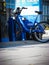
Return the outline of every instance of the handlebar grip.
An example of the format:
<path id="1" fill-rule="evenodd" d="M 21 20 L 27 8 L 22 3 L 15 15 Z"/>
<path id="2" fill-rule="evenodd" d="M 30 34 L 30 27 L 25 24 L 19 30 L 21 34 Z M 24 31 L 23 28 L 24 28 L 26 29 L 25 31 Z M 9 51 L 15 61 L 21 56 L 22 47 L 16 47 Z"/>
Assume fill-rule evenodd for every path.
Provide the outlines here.
<path id="1" fill-rule="evenodd" d="M 26 7 L 22 7 L 22 9 L 28 9 Z"/>

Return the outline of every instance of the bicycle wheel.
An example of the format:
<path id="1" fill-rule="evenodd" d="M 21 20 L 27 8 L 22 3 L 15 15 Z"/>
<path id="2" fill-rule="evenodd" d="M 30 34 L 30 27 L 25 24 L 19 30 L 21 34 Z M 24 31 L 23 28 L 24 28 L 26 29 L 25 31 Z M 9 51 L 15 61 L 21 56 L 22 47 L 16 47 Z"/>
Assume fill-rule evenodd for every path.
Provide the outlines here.
<path id="1" fill-rule="evenodd" d="M 20 39 L 21 35 L 20 37 L 22 30 L 22 28 L 20 24 L 18 23 L 20 22 L 15 21 L 14 27 L 15 35 L 16 40 L 20 40 Z"/>
<path id="2" fill-rule="evenodd" d="M 44 42 L 42 43 L 47 42 L 48 42 L 49 38 L 49 24 L 46 22 L 40 22 L 40 23 L 36 25 L 34 34 L 36 39 L 40 42 Z"/>

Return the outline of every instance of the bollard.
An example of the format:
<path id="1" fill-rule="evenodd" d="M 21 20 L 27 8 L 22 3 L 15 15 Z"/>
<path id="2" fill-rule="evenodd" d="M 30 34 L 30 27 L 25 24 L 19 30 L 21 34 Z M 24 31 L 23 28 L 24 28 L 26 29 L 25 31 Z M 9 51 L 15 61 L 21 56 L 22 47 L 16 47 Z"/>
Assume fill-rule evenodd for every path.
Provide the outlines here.
<path id="1" fill-rule="evenodd" d="M 9 18 L 8 23 L 8 31 L 9 41 L 14 41 L 15 39 L 14 28 L 14 22 L 12 18 Z"/>

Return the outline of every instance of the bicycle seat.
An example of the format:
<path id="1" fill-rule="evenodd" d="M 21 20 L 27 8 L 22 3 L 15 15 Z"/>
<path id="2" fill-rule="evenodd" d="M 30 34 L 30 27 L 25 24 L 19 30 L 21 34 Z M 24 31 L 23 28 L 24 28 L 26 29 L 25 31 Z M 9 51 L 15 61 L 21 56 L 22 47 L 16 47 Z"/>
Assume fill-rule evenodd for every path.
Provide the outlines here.
<path id="1" fill-rule="evenodd" d="M 35 13 L 42 14 L 42 11 L 35 11 Z"/>

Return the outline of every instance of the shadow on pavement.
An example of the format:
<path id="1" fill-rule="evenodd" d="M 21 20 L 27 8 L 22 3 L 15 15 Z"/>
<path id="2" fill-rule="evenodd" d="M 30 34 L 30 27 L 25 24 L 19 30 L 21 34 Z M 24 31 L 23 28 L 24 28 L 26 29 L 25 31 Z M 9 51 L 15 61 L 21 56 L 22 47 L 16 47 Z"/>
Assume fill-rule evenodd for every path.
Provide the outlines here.
<path id="1" fill-rule="evenodd" d="M 21 41 L 9 42 L 4 42 L 0 43 L 0 48 L 4 48 L 13 47 L 26 45 L 33 45 L 40 44 L 44 44 L 46 43 L 41 43 L 37 41 L 31 40 L 27 40 L 25 41 Z M 48 41 L 47 43 L 49 43 Z"/>

